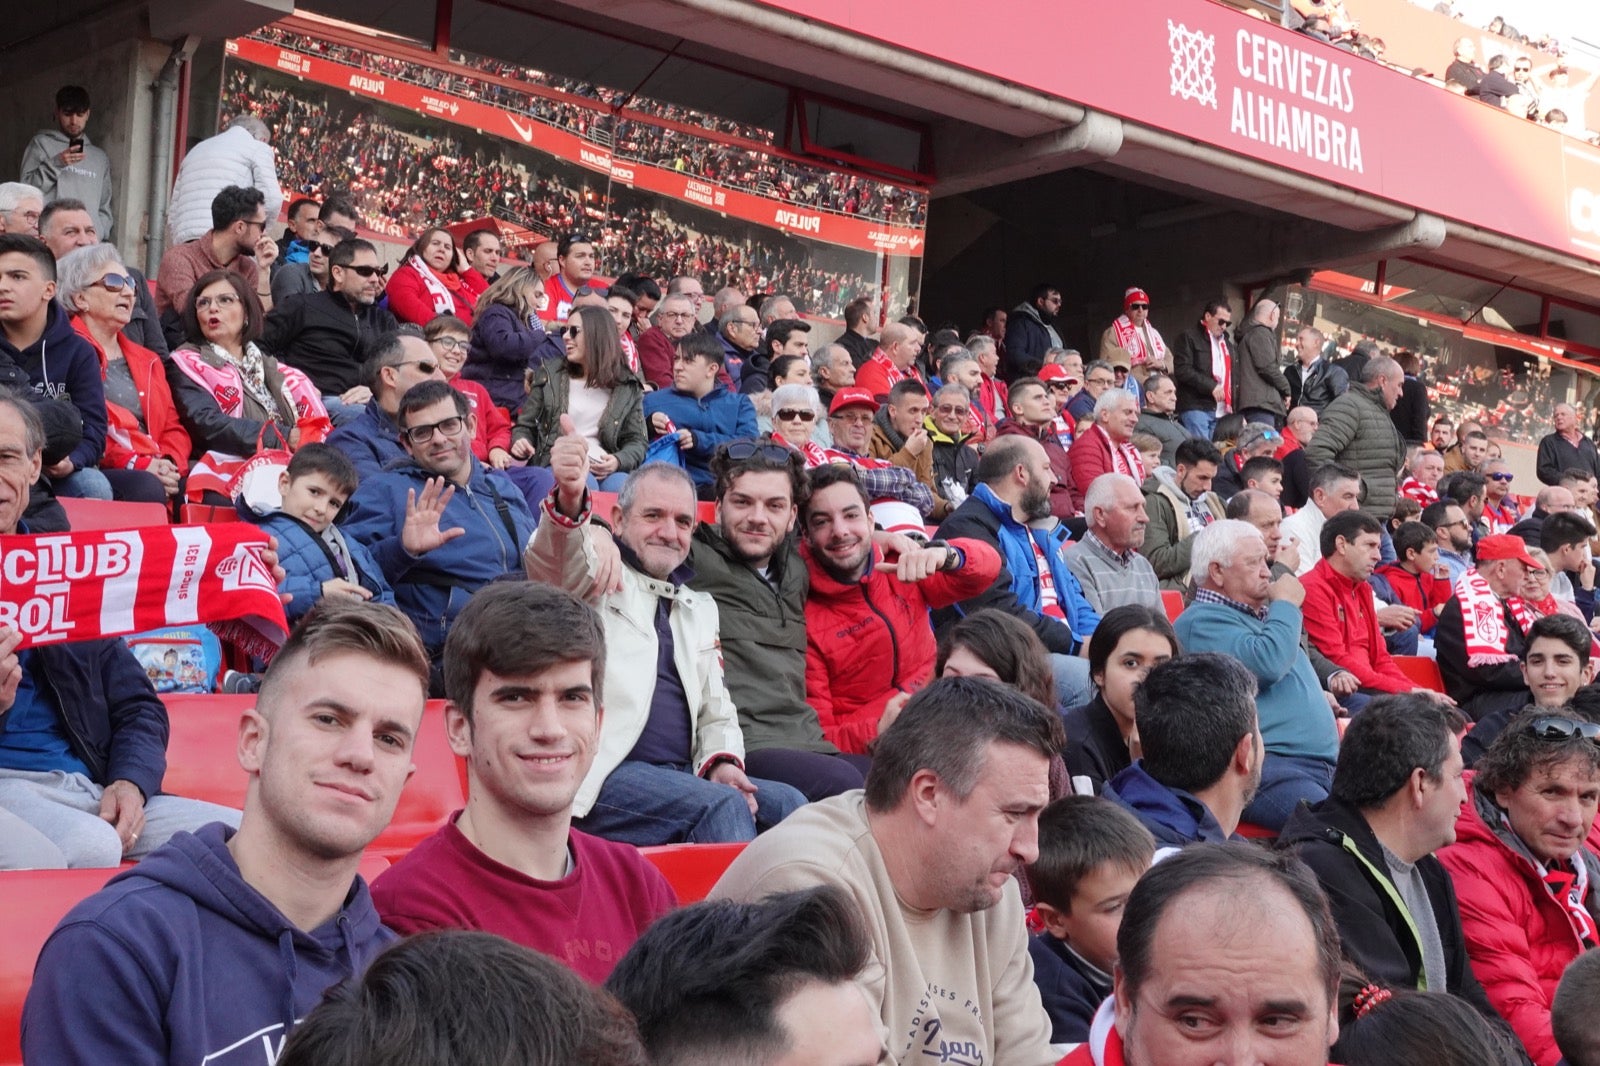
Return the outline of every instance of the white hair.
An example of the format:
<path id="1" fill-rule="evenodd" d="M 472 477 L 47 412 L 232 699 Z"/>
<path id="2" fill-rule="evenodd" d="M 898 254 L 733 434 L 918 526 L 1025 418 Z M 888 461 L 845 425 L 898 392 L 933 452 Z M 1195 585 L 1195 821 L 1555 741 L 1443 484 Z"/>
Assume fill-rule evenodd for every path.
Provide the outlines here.
<path id="1" fill-rule="evenodd" d="M 116 245 L 105 242 L 73 249 L 57 263 L 57 301 L 69 316 L 80 312 L 73 299 L 89 288 L 106 267 L 113 265 L 125 269 Z"/>
<path id="2" fill-rule="evenodd" d="M 1227 568 L 1248 540 L 1265 545 L 1264 536 L 1255 526 L 1243 520 L 1224 519 L 1212 523 L 1195 536 L 1192 544 L 1190 573 L 1196 586 L 1206 581 L 1213 563 Z"/>
<path id="3" fill-rule="evenodd" d="M 1113 508 L 1119 489 L 1127 488 L 1138 494 L 1143 494 L 1139 483 L 1129 475 L 1118 473 L 1106 473 L 1098 476 L 1091 483 L 1085 495 L 1083 506 L 1083 511 L 1092 524 L 1095 510 L 1109 510 Z"/>
<path id="4" fill-rule="evenodd" d="M 17 209 L 23 202 L 31 199 L 39 201 L 42 207 L 44 200 L 42 192 L 34 186 L 21 182 L 0 182 L 0 213 L 8 213 Z"/>
<path id="5" fill-rule="evenodd" d="M 771 411 L 776 412 L 786 407 L 803 406 L 821 414 L 822 407 L 818 391 L 812 386 L 801 384 L 785 384 L 774 390 L 771 397 Z"/>
<path id="6" fill-rule="evenodd" d="M 1116 410 L 1125 404 L 1137 406 L 1132 393 L 1126 389 L 1112 387 L 1105 390 L 1094 404 L 1093 414 L 1097 421 L 1102 413 Z"/>
<path id="7" fill-rule="evenodd" d="M 257 116 L 249 113 L 237 116 L 230 121 L 227 128 L 242 128 L 257 140 L 263 143 L 270 143 L 271 133 L 265 122 Z"/>

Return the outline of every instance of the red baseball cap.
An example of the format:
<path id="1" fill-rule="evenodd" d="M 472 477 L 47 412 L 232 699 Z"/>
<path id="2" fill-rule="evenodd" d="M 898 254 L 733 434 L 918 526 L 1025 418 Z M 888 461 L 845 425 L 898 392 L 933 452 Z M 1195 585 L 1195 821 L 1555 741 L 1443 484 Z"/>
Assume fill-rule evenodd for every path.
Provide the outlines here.
<path id="1" fill-rule="evenodd" d="M 1080 379 L 1071 373 L 1063 366 L 1054 363 L 1043 365 L 1037 374 L 1038 379 L 1047 384 L 1055 382 L 1074 383 L 1079 383 Z"/>
<path id="2" fill-rule="evenodd" d="M 829 406 L 829 416 L 847 408 L 861 406 L 876 410 L 879 405 L 873 396 L 867 389 L 853 386 L 841 389 L 836 392 Z"/>
<path id="3" fill-rule="evenodd" d="M 1530 568 L 1542 569 L 1543 565 L 1531 557 L 1524 541 L 1521 537 L 1509 534 L 1500 534 L 1481 537 L 1475 550 L 1475 557 L 1479 563 L 1500 560 L 1516 560 Z"/>

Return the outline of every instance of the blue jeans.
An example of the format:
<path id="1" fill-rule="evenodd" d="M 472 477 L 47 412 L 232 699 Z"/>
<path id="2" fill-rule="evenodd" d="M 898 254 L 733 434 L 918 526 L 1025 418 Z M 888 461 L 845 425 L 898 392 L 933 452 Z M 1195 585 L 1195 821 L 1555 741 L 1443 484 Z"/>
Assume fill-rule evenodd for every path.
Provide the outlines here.
<path id="1" fill-rule="evenodd" d="M 1177 416 L 1178 420 L 1191 435 L 1207 441 L 1211 440 L 1217 420 L 1214 412 L 1196 409 L 1179 412 Z"/>
<path id="2" fill-rule="evenodd" d="M 1251 407 L 1240 411 L 1247 423 L 1259 423 L 1275 430 L 1279 428 L 1280 418 L 1274 412 L 1261 408 Z"/>
<path id="3" fill-rule="evenodd" d="M 1419 654 L 1420 636 L 1420 619 L 1406 629 L 1385 635 L 1386 646 L 1390 654 L 1396 656 L 1415 656 Z"/>
<path id="4" fill-rule="evenodd" d="M 1052 653 L 1050 657 L 1061 712 L 1065 713 L 1086 705 L 1093 699 L 1095 689 L 1090 677 L 1088 660 L 1078 656 Z"/>
<path id="5" fill-rule="evenodd" d="M 592 491 L 598 491 L 619 493 L 628 476 L 626 472 L 617 471 L 603 479 L 597 479 L 591 474 L 587 476 L 588 488 Z"/>
<path id="6" fill-rule="evenodd" d="M 336 395 L 323 395 L 321 399 L 326 409 L 332 425 L 336 427 L 350 423 L 361 416 L 365 409 L 366 404 L 358 404 L 354 405 L 346 404 Z"/>
<path id="7" fill-rule="evenodd" d="M 1281 830 L 1300 801 L 1315 803 L 1327 798 L 1332 783 L 1334 764 L 1306 757 L 1267 754 L 1263 764 L 1260 785 L 1255 797 L 1243 812 L 1243 820 L 1277 832 Z"/>
<path id="8" fill-rule="evenodd" d="M 113 491 L 110 482 L 97 467 L 84 467 L 65 477 L 52 478 L 52 486 L 57 496 L 94 499 L 108 501 L 113 499 Z"/>
<path id="9" fill-rule="evenodd" d="M 676 843 L 712 843 L 750 841 L 760 829 L 769 828 L 806 803 L 804 795 L 789 785 L 763 779 L 750 779 L 756 787 L 757 813 L 753 820 L 744 794 L 731 786 L 700 778 L 685 767 L 661 766 L 635 761 L 624 761 L 607 777 L 589 814 L 573 823 L 578 829 L 610 840 L 642 846 Z"/>

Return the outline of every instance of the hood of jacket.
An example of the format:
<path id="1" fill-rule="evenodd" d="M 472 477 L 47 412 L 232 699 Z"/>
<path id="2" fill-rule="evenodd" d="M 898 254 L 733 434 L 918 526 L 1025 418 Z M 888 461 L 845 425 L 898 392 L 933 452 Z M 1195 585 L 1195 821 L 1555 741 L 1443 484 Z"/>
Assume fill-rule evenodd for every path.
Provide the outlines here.
<path id="1" fill-rule="evenodd" d="M 1345 837 L 1352 840 L 1371 857 L 1382 858 L 1378 840 L 1365 819 L 1356 808 L 1331 797 L 1316 804 L 1300 803 L 1291 814 L 1278 838 L 1278 846 L 1283 847 L 1302 842 L 1318 841 L 1340 847 Z"/>
<path id="2" fill-rule="evenodd" d="M 1018 304 L 1011 312 L 1012 317 L 1020 315 L 1031 319 L 1043 328 L 1048 328 L 1049 324 L 1044 322 L 1038 308 L 1026 300 Z"/>
<path id="3" fill-rule="evenodd" d="M 47 306 L 46 322 L 41 334 L 33 343 L 22 349 L 16 348 L 0 333 L 0 353 L 8 356 L 34 380 L 49 385 L 51 348 L 55 348 L 64 354 L 81 344 L 88 345 L 87 341 L 80 337 L 66 314 L 53 299 Z"/>
<path id="4" fill-rule="evenodd" d="M 1106 783 L 1102 795 L 1130 809 L 1151 831 L 1160 843 L 1180 846 L 1195 842 L 1222 842 L 1227 839 L 1215 817 L 1206 805 L 1190 793 L 1162 785 L 1143 769 L 1142 760 L 1137 760 Z"/>
<path id="5" fill-rule="evenodd" d="M 269 1010 L 288 1028 L 332 984 L 362 969 L 380 947 L 395 938 L 382 924 L 364 881 L 357 877 L 337 916 L 313 931 L 300 930 L 242 877 L 226 845 L 235 831 L 215 822 L 191 834 L 181 833 L 132 869 L 116 877 L 109 885 L 135 889 L 140 882 L 157 883 L 190 900 L 199 912 L 199 931 L 213 931 L 204 944 L 168 946 L 185 955 L 215 957 L 224 944 L 235 961 L 227 970 L 227 981 L 213 982 L 207 990 L 207 1002 L 192 1007 L 198 1013 L 218 1013 L 224 1001 L 238 1004 L 238 1013 L 258 1015 Z M 175 921 L 164 928 L 170 931 L 185 928 Z"/>

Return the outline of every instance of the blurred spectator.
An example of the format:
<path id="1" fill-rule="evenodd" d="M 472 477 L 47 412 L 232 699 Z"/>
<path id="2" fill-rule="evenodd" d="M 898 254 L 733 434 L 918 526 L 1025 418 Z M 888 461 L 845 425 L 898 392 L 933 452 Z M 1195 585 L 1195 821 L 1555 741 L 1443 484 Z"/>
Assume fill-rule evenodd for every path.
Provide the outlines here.
<path id="1" fill-rule="evenodd" d="M 932 462 L 935 494 L 957 509 L 974 488 L 979 455 L 974 445 L 977 436 L 968 432 L 971 402 L 969 390 L 958 384 L 947 384 L 936 393 L 923 425 L 932 443 Z"/>
<path id="2" fill-rule="evenodd" d="M 201 237 L 211 226 L 210 205 L 220 192 L 228 187 L 252 188 L 262 192 L 268 222 L 275 222 L 283 205 L 283 194 L 279 184 L 269 127 L 255 115 L 241 115 L 231 120 L 222 132 L 199 142 L 186 152 L 179 167 L 167 213 L 169 243 L 178 244 Z"/>
<path id="3" fill-rule="evenodd" d="M 1546 485 L 1558 485 L 1565 470 L 1577 468 L 1600 478 L 1600 455 L 1593 441 L 1583 433 L 1580 416 L 1574 405 L 1565 402 L 1556 404 L 1553 410 L 1554 431 L 1539 439 L 1536 464 L 1537 480 Z"/>
<path id="4" fill-rule="evenodd" d="M 1433 450 L 1419 450 L 1411 464 L 1408 475 L 1401 483 L 1398 490 L 1400 496 L 1414 501 L 1424 508 L 1438 500 L 1437 485 L 1444 472 L 1444 461 L 1441 453 Z"/>
<path id="5" fill-rule="evenodd" d="M 1314 327 L 1307 326 L 1301 329 L 1296 338 L 1297 364 L 1287 368 L 1285 375 L 1291 387 L 1291 407 L 1308 407 L 1319 415 L 1336 398 L 1348 389 L 1350 381 L 1344 370 L 1328 362 L 1322 355 L 1326 336 Z"/>
<path id="6" fill-rule="evenodd" d="M 1504 459 L 1487 459 L 1483 468 L 1486 481 L 1486 491 L 1483 518 L 1488 534 L 1508 533 L 1521 519 L 1520 508 L 1511 492 L 1514 475 Z"/>
<path id="7" fill-rule="evenodd" d="M 1275 302 L 1264 299 L 1257 302 L 1248 320 L 1240 330 L 1235 363 L 1236 369 L 1236 407 L 1248 420 L 1263 422 L 1275 429 L 1283 424 L 1293 392 L 1281 369 L 1281 345 L 1276 332 L 1282 313 Z"/>
<path id="8" fill-rule="evenodd" d="M 1446 689 L 1473 721 L 1501 708 L 1519 708 L 1527 703 L 1527 687 L 1517 663 L 1534 617 L 1520 595 L 1526 571 L 1543 567 L 1531 557 L 1521 539 L 1508 535 L 1482 537 L 1477 546 L 1475 567 L 1466 571 L 1455 583 L 1455 594 L 1442 610 L 1435 633 L 1435 649 Z"/>
<path id="9" fill-rule="evenodd" d="M 479 382 L 498 406 L 513 412 L 521 408 L 527 397 L 527 375 L 531 370 L 565 353 L 562 341 L 545 330 L 537 312 L 547 296 L 533 269 L 520 267 L 507 270 L 477 298 L 476 321 L 466 318 L 473 332 L 462 373 L 467 379 Z"/>
<path id="10" fill-rule="evenodd" d="M 1178 446 L 1191 437 L 1174 413 L 1177 400 L 1176 387 L 1170 375 L 1153 373 L 1146 378 L 1143 387 L 1144 406 L 1136 426 L 1137 431 L 1152 435 L 1161 442 L 1161 465 L 1171 466 L 1175 461 L 1175 453 Z"/>
<path id="11" fill-rule="evenodd" d="M 443 226 L 430 226 L 422 231 L 389 281 L 385 292 L 390 310 L 399 321 L 422 326 L 439 314 L 453 314 L 472 326 L 481 296 L 486 291 L 476 273 L 462 273 L 453 236 Z"/>
<path id="12" fill-rule="evenodd" d="M 260 275 L 263 267 L 270 267 L 277 254 L 277 244 L 265 235 L 268 219 L 262 194 L 258 189 L 229 186 L 216 195 L 211 204 L 212 229 L 192 240 L 166 249 L 157 276 L 156 304 L 169 342 L 175 347 L 184 340 L 179 317 L 189 303 L 198 277 L 223 268 L 238 275 L 259 301 L 266 294 L 270 303 L 270 279 L 264 284 Z"/>
<path id="13" fill-rule="evenodd" d="M 409 456 L 397 417 L 401 401 L 410 388 L 425 381 L 445 381 L 446 375 L 430 344 L 417 335 L 388 332 L 373 339 L 368 357 L 361 367 L 360 386 L 371 398 L 357 410 L 357 416 L 333 430 L 326 442 L 344 453 L 362 479 L 368 479 L 391 466 L 404 463 Z"/>
<path id="14" fill-rule="evenodd" d="M 0 234 L 13 233 L 39 237 L 39 219 L 45 205 L 42 193 L 36 187 L 20 182 L 0 182 Z"/>
<path id="15" fill-rule="evenodd" d="M 1035 375 L 1043 364 L 1045 354 L 1049 349 L 1062 347 L 1062 341 L 1054 326 L 1055 317 L 1061 309 L 1062 295 L 1058 287 L 1048 283 L 1040 283 L 1034 287 L 1027 300 L 1017 305 L 1007 317 L 1002 374 L 1006 381 L 1013 382 L 1019 378 Z"/>
<path id="16" fill-rule="evenodd" d="M 1414 351 L 1400 350 L 1394 356 L 1404 375 L 1401 397 L 1391 412 L 1391 418 L 1404 441 L 1410 445 L 1420 445 L 1427 437 L 1431 407 L 1427 388 L 1421 380 L 1421 359 Z"/>
<path id="17" fill-rule="evenodd" d="M 1179 419 L 1191 436 L 1211 441 L 1218 419 L 1233 411 L 1237 393 L 1234 372 L 1236 356 L 1231 337 L 1232 314 L 1226 299 L 1216 298 L 1205 304 L 1199 323 L 1182 333 L 1175 342 L 1172 358 L 1172 376 L 1178 388 L 1177 411 Z"/>
<path id="18" fill-rule="evenodd" d="M 93 210 L 96 228 L 102 239 L 109 241 L 115 232 L 112 210 L 113 185 L 109 155 L 88 139 L 86 128 L 91 110 L 89 94 L 81 87 L 67 84 L 56 91 L 53 115 L 56 128 L 37 132 L 24 149 L 19 180 L 39 190 L 45 203 L 64 198 L 81 201 Z"/>
<path id="19" fill-rule="evenodd" d="M 1130 287 L 1124 293 L 1124 311 L 1100 336 L 1097 358 L 1116 366 L 1121 362 L 1130 368 L 1137 382 L 1142 383 L 1151 371 L 1174 372 L 1174 360 L 1160 334 L 1149 321 L 1150 301 L 1148 294 L 1142 288 Z"/>
<path id="20" fill-rule="evenodd" d="M 511 466 L 510 443 L 511 423 L 504 410 L 495 406 L 487 391 L 477 382 L 460 377 L 469 345 L 470 329 L 461 320 L 452 316 L 438 316 L 425 328 L 425 336 L 448 383 L 467 397 L 478 425 L 473 444 L 473 453 L 480 460 L 498 469 L 509 471 L 515 481 L 519 475 Z"/>
<path id="21" fill-rule="evenodd" d="M 661 302 L 656 311 L 655 324 L 637 338 L 637 348 L 642 373 L 649 386 L 658 389 L 669 388 L 672 383 L 672 366 L 678 343 L 695 329 L 695 305 L 691 296 L 681 293 L 669 293 Z"/>
<path id="22" fill-rule="evenodd" d="M 1447 83 L 1452 82 L 1462 87 L 1466 95 L 1476 96 L 1479 85 L 1485 73 L 1476 63 L 1477 56 L 1475 42 L 1469 37 L 1461 37 L 1456 40 L 1453 51 L 1453 60 L 1446 69 L 1445 78 Z"/>

